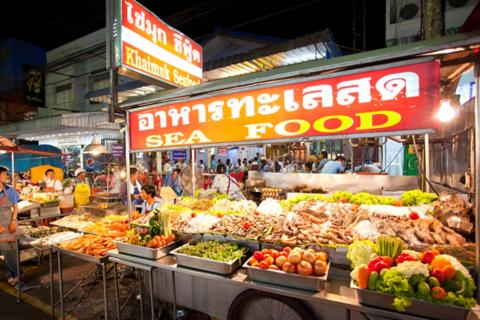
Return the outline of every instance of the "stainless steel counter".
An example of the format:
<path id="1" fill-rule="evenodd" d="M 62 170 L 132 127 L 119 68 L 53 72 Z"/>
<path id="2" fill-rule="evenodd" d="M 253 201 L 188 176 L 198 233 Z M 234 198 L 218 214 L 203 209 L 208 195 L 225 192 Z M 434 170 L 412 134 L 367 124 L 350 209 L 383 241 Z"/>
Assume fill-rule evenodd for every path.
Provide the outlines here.
<path id="1" fill-rule="evenodd" d="M 248 278 L 247 271 L 242 268 L 230 275 L 220 275 L 177 266 L 175 260 L 172 256 L 166 256 L 157 260 L 150 260 L 128 255 L 120 254 L 115 249 L 108 253 L 113 257 L 143 266 L 149 266 L 154 268 L 154 282 L 156 298 L 168 302 L 176 301 L 176 304 L 206 313 L 212 316 L 223 319 L 227 317 L 229 307 L 240 293 L 248 289 L 252 289 L 301 300 L 315 315 L 317 319 L 367 319 L 372 316 L 384 319 L 394 319 L 411 320 L 420 318 L 390 311 L 362 306 L 357 301 L 355 290 L 349 287 L 350 280 L 349 271 L 336 268 L 331 268 L 325 288 L 319 292 L 313 292 L 265 283 L 252 281 Z M 479 315 L 472 312 L 470 319 L 480 319 Z M 176 297 L 171 297 L 173 292 Z M 172 285 L 176 285 L 173 291 Z"/>

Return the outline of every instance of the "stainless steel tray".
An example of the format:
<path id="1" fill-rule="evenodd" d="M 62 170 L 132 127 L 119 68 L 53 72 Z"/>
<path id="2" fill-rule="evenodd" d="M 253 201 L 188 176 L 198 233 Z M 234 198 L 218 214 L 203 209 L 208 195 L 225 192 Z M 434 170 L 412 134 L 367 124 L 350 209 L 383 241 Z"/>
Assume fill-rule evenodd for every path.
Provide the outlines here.
<path id="1" fill-rule="evenodd" d="M 117 249 L 119 253 L 132 255 L 145 258 L 147 259 L 151 259 L 155 260 L 165 256 L 172 250 L 178 246 L 178 241 L 173 242 L 169 244 L 159 248 L 150 248 L 131 244 L 119 241 L 116 241 Z"/>
<path id="2" fill-rule="evenodd" d="M 412 305 L 406 309 L 405 313 L 408 314 L 423 317 L 430 319 L 446 320 L 450 320 L 454 319 L 459 320 L 465 320 L 469 316 L 470 310 L 468 309 L 453 305 L 441 304 L 416 299 L 412 299 Z M 375 292 L 375 291 L 356 288 L 357 298 L 360 304 L 390 310 L 397 311 L 392 305 L 394 299 L 393 295 L 386 294 Z"/>
<path id="3" fill-rule="evenodd" d="M 170 254 L 174 255 L 178 266 L 187 267 L 215 273 L 228 275 L 232 273 L 241 266 L 241 262 L 240 258 L 234 260 L 228 263 L 193 256 L 177 253 L 183 246 L 170 252 Z"/>
<path id="4" fill-rule="evenodd" d="M 279 285 L 291 287 L 300 289 L 312 291 L 321 291 L 324 287 L 325 283 L 327 280 L 330 267 L 330 263 L 327 264 L 327 269 L 325 275 L 320 277 L 312 276 L 306 276 L 297 274 L 289 273 L 277 270 L 264 269 L 248 266 L 248 260 L 244 263 L 243 267 L 247 269 L 248 273 L 250 279 L 263 282 Z"/>
<path id="5" fill-rule="evenodd" d="M 108 260 L 108 255 L 101 257 L 97 257 L 68 250 L 59 246 L 60 245 L 53 245 L 53 246 L 57 251 L 63 253 L 61 254 L 70 256 L 86 261 L 94 263 L 101 264 L 106 263 Z"/>

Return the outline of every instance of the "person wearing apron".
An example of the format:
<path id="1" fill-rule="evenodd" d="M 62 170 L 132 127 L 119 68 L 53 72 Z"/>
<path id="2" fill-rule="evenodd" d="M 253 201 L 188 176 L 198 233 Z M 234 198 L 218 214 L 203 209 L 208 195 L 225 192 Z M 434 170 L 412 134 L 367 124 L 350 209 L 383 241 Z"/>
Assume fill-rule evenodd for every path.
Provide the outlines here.
<path id="1" fill-rule="evenodd" d="M 54 170 L 50 168 L 51 169 L 46 170 L 45 175 L 46 177 L 45 182 L 46 192 L 53 192 L 62 191 L 63 189 L 62 182 L 55 177 L 55 172 Z"/>
<path id="2" fill-rule="evenodd" d="M 138 180 L 138 176 L 139 174 L 136 168 L 132 167 L 130 170 L 130 179 L 124 181 L 120 187 L 120 196 L 126 206 L 129 199 L 132 203 L 132 207 L 140 210 L 143 201 L 140 196 L 142 186 Z M 131 195 L 127 195 L 127 186 L 128 182 L 130 185 Z"/>
<path id="3" fill-rule="evenodd" d="M 8 275 L 9 277 L 8 282 L 12 285 L 17 285 L 17 275 L 16 256 L 15 245 L 17 225 L 16 221 L 17 217 L 18 208 L 17 204 L 20 200 L 18 195 L 12 186 L 6 185 L 9 179 L 8 172 L 8 168 L 0 166 L 0 252 L 4 257 Z"/>

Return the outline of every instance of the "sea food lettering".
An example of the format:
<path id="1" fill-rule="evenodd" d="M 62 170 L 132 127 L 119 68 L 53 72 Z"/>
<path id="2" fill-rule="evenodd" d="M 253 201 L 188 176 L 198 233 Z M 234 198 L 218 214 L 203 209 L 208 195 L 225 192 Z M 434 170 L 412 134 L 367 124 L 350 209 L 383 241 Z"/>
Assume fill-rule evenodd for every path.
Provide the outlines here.
<path id="1" fill-rule="evenodd" d="M 203 144 L 211 142 L 211 140 L 207 138 L 203 132 L 199 130 L 194 130 L 185 140 L 185 135 L 181 132 L 168 133 L 161 135 L 151 135 L 146 137 L 146 148 L 154 148 L 174 146 L 182 145 L 199 144 Z"/>
<path id="2" fill-rule="evenodd" d="M 331 115 L 316 119 L 312 125 L 309 121 L 302 119 L 291 119 L 283 121 L 275 125 L 269 122 L 244 125 L 248 133 L 245 139 L 252 140 L 257 140 L 269 135 L 269 130 L 273 130 L 278 135 L 284 137 L 292 137 L 304 134 L 312 128 L 319 133 L 333 134 L 340 133 L 349 129 L 354 125 L 355 119 L 346 115 Z M 401 122 L 401 115 L 394 111 L 377 111 L 371 112 L 356 113 L 355 115 L 358 119 L 359 124 L 354 131 L 362 131 L 380 129 L 392 127 Z M 335 120 L 337 124 L 336 127 L 327 127 L 326 124 L 328 120 Z M 377 116 L 383 117 L 383 122 L 374 124 L 373 118 Z"/>
<path id="3" fill-rule="evenodd" d="M 386 101 L 395 100 L 402 92 L 406 98 L 419 97 L 419 76 L 413 72 L 402 72 L 381 77 L 372 87 L 370 76 L 354 80 L 339 82 L 334 89 L 332 85 L 324 84 L 305 87 L 301 92 L 301 96 L 297 98 L 294 89 L 286 89 L 279 94 L 261 92 L 254 95 L 248 95 L 240 98 L 234 97 L 223 99 L 215 100 L 207 104 L 201 102 L 190 106 L 175 107 L 154 112 L 145 112 L 138 115 L 139 131 L 148 131 L 158 127 L 162 128 L 175 127 L 192 123 L 205 123 L 210 121 L 217 122 L 222 120 L 226 117 L 233 119 L 254 117 L 258 115 L 272 115 L 283 109 L 288 112 L 294 112 L 302 108 L 306 110 L 313 110 L 317 108 L 331 108 L 336 105 L 341 106 L 349 106 L 355 103 L 370 103 L 372 99 L 372 89 L 378 91 L 379 101 Z M 196 122 L 192 119 L 196 115 Z"/>

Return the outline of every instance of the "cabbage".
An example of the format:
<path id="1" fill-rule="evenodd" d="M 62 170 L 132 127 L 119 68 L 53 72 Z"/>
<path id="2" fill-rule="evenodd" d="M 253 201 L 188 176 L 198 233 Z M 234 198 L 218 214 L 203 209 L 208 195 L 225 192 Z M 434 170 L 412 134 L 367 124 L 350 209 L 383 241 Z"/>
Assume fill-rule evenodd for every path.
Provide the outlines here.
<path id="1" fill-rule="evenodd" d="M 351 265 L 353 269 L 362 264 L 368 265 L 372 253 L 376 253 L 375 248 L 375 243 L 369 240 L 364 240 L 362 241 L 356 241 L 349 246 L 347 254 L 347 258 L 351 261 Z"/>

